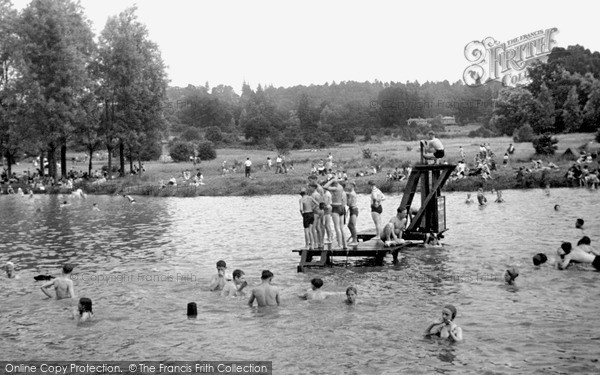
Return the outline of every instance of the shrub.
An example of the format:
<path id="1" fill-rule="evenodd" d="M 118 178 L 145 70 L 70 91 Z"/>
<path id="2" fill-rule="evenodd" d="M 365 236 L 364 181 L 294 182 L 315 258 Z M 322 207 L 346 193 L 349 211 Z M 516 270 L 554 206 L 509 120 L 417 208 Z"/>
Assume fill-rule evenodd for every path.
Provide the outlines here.
<path id="1" fill-rule="evenodd" d="M 372 135 L 370 129 L 367 129 L 364 135 L 364 141 L 367 142 L 371 141 L 372 139 Z"/>
<path id="2" fill-rule="evenodd" d="M 525 124 L 519 128 L 514 130 L 513 136 L 513 140 L 516 142 L 532 142 L 534 139 L 534 133 L 533 129 L 529 124 Z"/>
<path id="3" fill-rule="evenodd" d="M 296 139 L 295 139 L 292 144 L 292 149 L 297 149 L 295 150 L 302 149 L 306 146 L 305 145 L 304 141 L 300 138 Z"/>
<path id="4" fill-rule="evenodd" d="M 468 136 L 471 137 L 478 137 L 487 138 L 494 137 L 495 135 L 493 131 L 483 126 L 481 126 L 481 127 L 477 129 L 470 132 L 469 132 Z"/>
<path id="5" fill-rule="evenodd" d="M 532 143 L 537 155 L 553 155 L 557 148 L 558 139 L 552 137 L 548 134 L 544 134 L 534 139 Z"/>
<path id="6" fill-rule="evenodd" d="M 600 143 L 600 127 L 596 133 L 595 138 L 596 143 L 597 142 Z"/>
<path id="7" fill-rule="evenodd" d="M 161 142 L 151 142 L 144 145 L 141 149 L 139 155 L 140 160 L 145 161 L 158 160 L 162 153 L 162 146 Z"/>
<path id="8" fill-rule="evenodd" d="M 216 151 L 212 142 L 208 141 L 203 141 L 198 144 L 197 156 L 201 159 L 199 160 L 211 160 L 216 159 L 217 155 Z"/>
<path id="9" fill-rule="evenodd" d="M 366 159 L 371 159 L 372 157 L 372 153 L 370 149 L 368 148 L 366 149 L 362 149 L 363 158 Z"/>
<path id="10" fill-rule="evenodd" d="M 212 126 L 207 128 L 205 133 L 205 137 L 207 140 L 217 144 L 223 141 L 223 135 L 220 128 L 215 126 Z"/>
<path id="11" fill-rule="evenodd" d="M 174 143 L 170 148 L 169 154 L 174 162 L 188 161 L 190 156 L 194 156 L 194 148 L 192 144 L 187 142 L 178 141 Z"/>
<path id="12" fill-rule="evenodd" d="M 194 127 L 187 127 L 181 134 L 180 138 L 187 141 L 196 141 L 201 139 L 202 138 L 200 130 Z"/>

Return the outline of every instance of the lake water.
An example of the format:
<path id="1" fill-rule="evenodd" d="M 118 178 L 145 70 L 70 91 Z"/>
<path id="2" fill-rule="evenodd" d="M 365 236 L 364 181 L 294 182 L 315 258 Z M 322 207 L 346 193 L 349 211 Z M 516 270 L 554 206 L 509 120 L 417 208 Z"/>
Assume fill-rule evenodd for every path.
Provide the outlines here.
<path id="1" fill-rule="evenodd" d="M 497 205 L 489 192 L 487 207 L 464 204 L 465 193 L 446 193 L 448 231 L 442 248 L 419 248 L 403 251 L 399 264 L 392 265 L 390 255 L 383 267 L 344 267 L 345 259 L 336 259 L 338 266 L 296 273 L 299 256 L 290 250 L 303 246 L 303 234 L 297 196 L 164 198 L 136 197 L 136 205 L 119 196 L 90 196 L 86 199 L 57 196 L 0 196 L 0 262 L 14 261 L 20 280 L 0 280 L 0 351 L 4 360 L 263 360 L 272 361 L 275 374 L 516 373 L 598 373 L 600 336 L 600 274 L 587 265 L 561 272 L 547 265 L 535 270 L 530 258 L 540 251 L 552 256 L 562 241 L 575 242 L 586 233 L 598 247 L 600 192 L 583 189 L 554 189 L 547 197 L 542 190 L 504 191 L 505 203 Z M 218 259 L 226 259 L 229 273 L 240 267 L 251 285 L 259 284 L 261 270 L 270 269 L 275 275 L 273 282 L 280 290 L 283 305 L 276 309 L 248 308 L 246 298 L 224 299 L 206 289 Z M 73 276 L 77 296 L 93 299 L 95 321 L 77 326 L 66 311 L 77 301 L 46 299 L 32 276 L 40 274 L 59 274 L 62 263 L 77 263 Z M 464 342 L 456 344 L 423 338 L 422 333 L 429 322 L 441 316 L 441 307 L 450 302 L 458 308 L 457 324 L 463 328 Z M 349 284 L 358 287 L 358 305 L 346 306 L 341 296 L 318 302 L 301 301 L 296 296 L 308 288 L 310 279 L 317 276 L 325 279 L 324 291 L 343 292 Z M 502 272 L 509 266 L 519 267 L 518 290 L 502 286 Z M 359 231 L 373 227 L 368 208 L 368 196 L 360 196 Z M 400 196 L 389 196 L 384 203 L 384 221 L 389 219 L 400 202 Z M 188 321 L 185 306 L 193 300 L 198 304 L 198 318 Z M 574 229 L 577 217 L 586 219 L 585 230 Z M 102 211 L 90 209 L 95 201 Z M 71 205 L 60 207 L 63 200 Z"/>

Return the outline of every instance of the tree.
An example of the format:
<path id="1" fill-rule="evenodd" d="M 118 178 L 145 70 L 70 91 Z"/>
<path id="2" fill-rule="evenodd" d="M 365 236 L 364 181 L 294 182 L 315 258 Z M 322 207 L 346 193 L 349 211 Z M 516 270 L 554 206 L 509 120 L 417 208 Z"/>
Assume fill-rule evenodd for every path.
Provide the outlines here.
<path id="1" fill-rule="evenodd" d="M 217 144 L 223 141 L 223 136 L 220 128 L 215 126 L 206 129 L 205 136 L 207 140 Z"/>
<path id="2" fill-rule="evenodd" d="M 79 110 L 80 100 L 85 93 L 89 83 L 88 68 L 95 47 L 90 26 L 84 15 L 82 6 L 67 0 L 34 0 L 23 10 L 18 32 L 24 65 L 21 92 L 27 105 L 27 117 L 37 131 L 40 142 L 44 144 L 48 154 L 49 174 L 56 178 L 55 150 L 60 147 L 63 161 L 62 174 L 66 176 L 66 146 L 69 136 L 73 132 L 74 122 Z"/>
<path id="3" fill-rule="evenodd" d="M 217 155 L 216 151 L 212 142 L 208 141 L 203 141 L 198 144 L 198 150 L 197 154 L 201 161 L 202 160 L 212 160 L 216 159 Z"/>
<path id="4" fill-rule="evenodd" d="M 169 150 L 169 154 L 173 160 L 173 161 L 178 162 L 188 161 L 191 156 L 195 156 L 194 146 L 188 142 L 178 141 L 171 145 Z"/>
<path id="5" fill-rule="evenodd" d="M 183 139 L 187 141 L 197 141 L 201 139 L 202 139 L 201 133 L 200 132 L 197 128 L 191 127 L 187 127 L 181 134 L 181 139 Z"/>
<path id="6" fill-rule="evenodd" d="M 575 132 L 580 131 L 580 128 L 583 122 L 583 116 L 579 101 L 579 99 L 576 88 L 574 85 L 569 92 L 567 99 L 564 103 L 562 113 L 563 120 L 565 125 L 565 132 Z"/>
<path id="7" fill-rule="evenodd" d="M 555 109 L 552 94 L 545 84 L 542 84 L 540 91 L 537 97 L 534 101 L 531 107 L 531 113 L 529 117 L 529 121 L 534 132 L 540 134 L 554 131 L 555 119 Z"/>
<path id="8" fill-rule="evenodd" d="M 506 88 L 500 91 L 490 123 L 505 135 L 512 135 L 514 130 L 529 122 L 532 115 L 534 105 L 534 101 L 531 93 L 523 88 Z"/>
<path id="9" fill-rule="evenodd" d="M 541 135 L 533 140 L 533 146 L 537 154 L 542 155 L 553 155 L 557 148 L 558 139 L 552 137 L 548 134 L 543 134 L 545 135 Z"/>
<path id="10" fill-rule="evenodd" d="M 165 124 L 163 113 L 166 97 L 167 81 L 164 64 L 158 46 L 149 39 L 146 27 L 138 21 L 136 13 L 137 8 L 134 6 L 109 19 L 99 38 L 99 55 L 98 74 L 101 85 L 100 95 L 104 109 L 102 120 L 105 143 L 109 156 L 108 162 L 110 170 L 112 150 L 118 145 L 120 152 L 120 175 L 124 176 L 125 148 L 130 149 L 130 156 L 135 153 L 139 155 L 144 139 L 157 139 Z"/>
<path id="11" fill-rule="evenodd" d="M 600 81 L 596 80 L 593 84 L 589 95 L 583 111 L 585 121 L 587 125 L 586 128 L 591 129 L 598 129 L 600 132 Z"/>

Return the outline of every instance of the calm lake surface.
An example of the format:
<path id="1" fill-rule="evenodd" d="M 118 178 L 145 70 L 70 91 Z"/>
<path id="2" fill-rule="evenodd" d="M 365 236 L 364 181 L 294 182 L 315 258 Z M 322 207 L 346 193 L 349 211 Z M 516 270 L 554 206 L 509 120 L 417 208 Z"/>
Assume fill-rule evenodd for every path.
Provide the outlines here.
<path id="1" fill-rule="evenodd" d="M 304 243 L 297 196 L 164 198 L 136 197 L 136 205 L 119 196 L 89 196 L 85 199 L 59 196 L 0 196 L 0 263 L 14 261 L 20 279 L 7 281 L 2 270 L 0 297 L 0 352 L 3 360 L 272 360 L 275 374 L 515 373 L 599 373 L 600 333 L 600 274 L 587 265 L 561 272 L 548 265 L 535 269 L 530 258 L 539 251 L 553 257 L 562 240 L 576 243 L 581 236 L 588 235 L 597 249 L 600 239 L 600 192 L 583 189 L 554 189 L 548 196 L 541 189 L 528 191 L 504 191 L 505 204 L 494 203 L 495 196 L 487 192 L 488 206 L 465 205 L 465 193 L 446 193 L 448 231 L 442 248 L 417 248 L 404 251 L 398 265 L 392 265 L 390 255 L 384 267 L 344 267 L 345 259 L 335 259 L 338 266 L 296 273 L 299 256 L 291 251 Z M 275 275 L 273 282 L 280 290 L 283 305 L 275 309 L 248 308 L 246 298 L 225 299 L 206 289 L 219 258 L 227 261 L 229 273 L 240 267 L 251 286 L 259 284 L 261 270 L 270 269 Z M 96 321 L 77 325 L 67 311 L 77 301 L 47 299 L 32 276 L 43 274 L 60 275 L 60 268 L 65 262 L 78 264 L 72 274 L 77 296 L 92 298 Z M 422 332 L 448 302 L 458 308 L 457 324 L 462 327 L 465 341 L 457 344 L 423 338 Z M 323 277 L 325 291 L 344 292 L 349 284 L 358 288 L 358 305 L 346 306 L 341 296 L 317 302 L 300 301 L 296 295 L 306 290 L 312 277 Z M 367 196 L 359 196 L 359 230 L 372 228 Z M 502 286 L 502 272 L 511 265 L 520 269 L 516 290 Z M 387 196 L 383 216 L 385 223 L 394 214 L 401 196 Z M 193 300 L 198 304 L 198 318 L 188 321 L 185 306 Z M 585 218 L 585 230 L 574 229 L 577 217 Z M 90 209 L 95 201 L 102 211 Z M 60 208 L 63 199 L 71 204 Z"/>

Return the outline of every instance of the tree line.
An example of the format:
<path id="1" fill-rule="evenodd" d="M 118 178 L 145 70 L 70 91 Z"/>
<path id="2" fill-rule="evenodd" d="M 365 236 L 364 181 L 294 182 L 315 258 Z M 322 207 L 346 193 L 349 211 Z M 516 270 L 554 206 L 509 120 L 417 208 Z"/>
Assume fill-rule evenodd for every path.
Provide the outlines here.
<path id="1" fill-rule="evenodd" d="M 506 88 L 500 91 L 492 118 L 487 127 L 494 133 L 512 135 L 519 139 L 519 134 L 553 134 L 575 132 L 592 132 L 599 131 L 600 121 L 600 53 L 591 51 L 579 45 L 563 48 L 557 47 L 553 49 L 546 63 L 537 62 L 527 69 L 531 80 L 527 86 L 512 88 Z"/>
<path id="2" fill-rule="evenodd" d="M 48 175 L 57 178 L 56 156 L 60 155 L 61 177 L 67 176 L 67 147 L 86 151 L 89 155 L 88 172 L 92 170 L 92 157 L 95 151 L 102 149 L 108 151 L 108 168 L 112 171 L 112 154 L 118 150 L 120 171 L 123 176 L 127 157 L 133 170 L 133 161 L 159 157 L 161 151 L 160 141 L 167 124 L 163 111 L 166 101 L 167 76 L 158 46 L 149 39 L 146 27 L 138 21 L 135 6 L 115 16 L 110 17 L 100 35 L 96 39 L 81 6 L 71 0 L 33 0 L 21 11 L 16 11 L 9 0 L 0 0 L 0 61 L 2 68 L 0 79 L 0 151 L 7 161 L 9 173 L 14 160 L 24 154 L 39 155 L 41 170 L 47 157 Z"/>
<path id="3" fill-rule="evenodd" d="M 204 138 L 215 143 L 242 144 L 272 147 L 282 150 L 316 147 L 320 148 L 339 142 L 354 142 L 358 136 L 369 136 L 380 131 L 413 141 L 421 130 L 417 124 L 408 124 L 409 118 L 432 118 L 431 125 L 440 125 L 439 116 L 454 116 L 458 125 L 474 122 L 488 123 L 493 113 L 493 101 L 501 87 L 494 84 L 483 87 L 468 87 L 460 81 L 451 84 L 447 81 L 439 82 L 408 82 L 404 83 L 390 82 L 334 82 L 321 85 L 297 86 L 288 88 L 258 85 L 254 91 L 248 83 L 244 83 L 240 96 L 229 86 L 219 85 L 211 89 L 208 83 L 202 86 L 172 87 L 167 88 L 168 105 L 167 110 L 172 131 L 181 135 L 179 139 L 192 140 Z"/>

